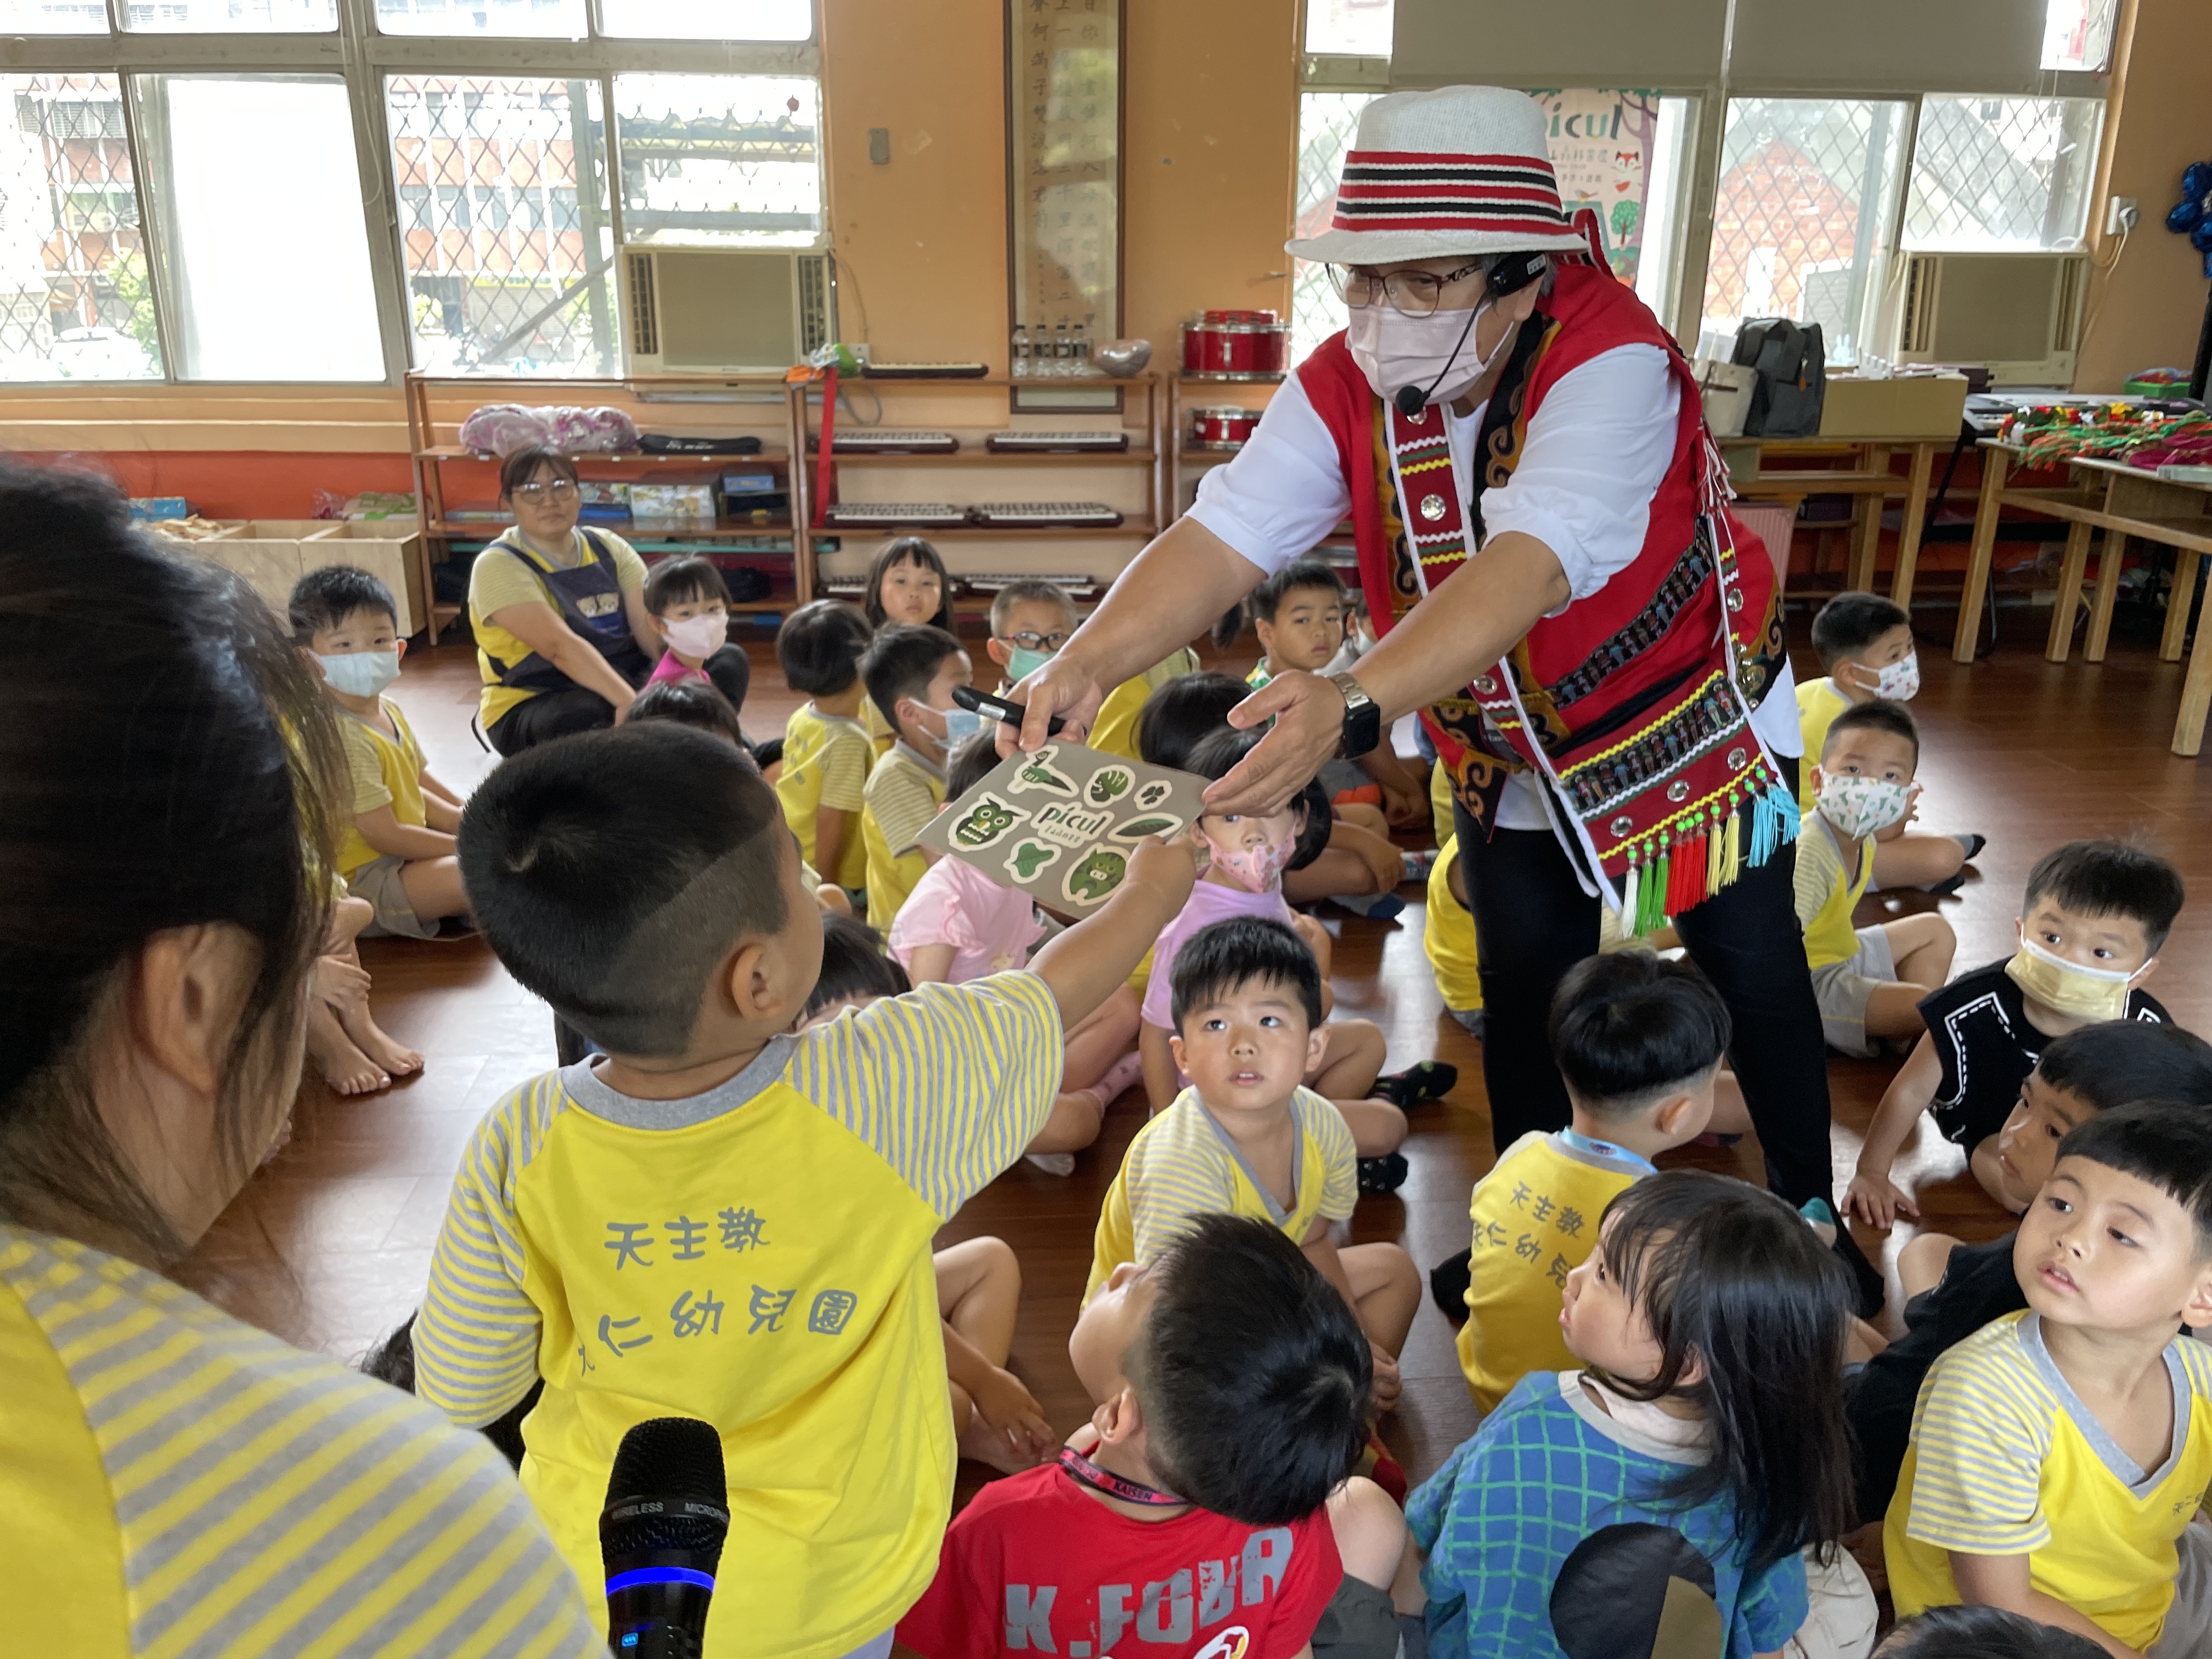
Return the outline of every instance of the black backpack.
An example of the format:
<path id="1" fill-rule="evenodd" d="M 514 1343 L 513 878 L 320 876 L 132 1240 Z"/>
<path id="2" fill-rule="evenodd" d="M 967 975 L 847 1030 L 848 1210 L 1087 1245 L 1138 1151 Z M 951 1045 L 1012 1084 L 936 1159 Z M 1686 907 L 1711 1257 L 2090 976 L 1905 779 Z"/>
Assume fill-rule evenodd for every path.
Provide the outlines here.
<path id="1" fill-rule="evenodd" d="M 1780 317 L 1745 320 L 1738 331 L 1732 355 L 1733 362 L 1754 368 L 1757 377 L 1744 427 L 1745 435 L 1778 438 L 1813 437 L 1819 434 L 1825 390 L 1825 348 L 1821 326 L 1818 323 L 1801 324 Z"/>

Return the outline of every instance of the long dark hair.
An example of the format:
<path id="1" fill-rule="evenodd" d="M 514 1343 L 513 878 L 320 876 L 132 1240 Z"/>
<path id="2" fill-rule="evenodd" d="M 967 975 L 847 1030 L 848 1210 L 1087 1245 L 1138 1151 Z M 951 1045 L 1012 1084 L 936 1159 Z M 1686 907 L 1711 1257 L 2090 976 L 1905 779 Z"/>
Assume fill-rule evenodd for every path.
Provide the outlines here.
<path id="1" fill-rule="evenodd" d="M 93 1091 L 91 1041 L 106 1025 L 134 956 L 157 933 L 200 924 L 235 926 L 258 946 L 258 965 L 233 1035 L 217 1109 L 217 1146 L 240 1184 L 265 1149 L 259 1132 L 274 1126 L 273 1089 L 289 1097 L 298 1077 L 280 1073 L 305 1014 L 304 981 L 328 926 L 334 838 L 320 803 L 343 775 L 331 713 L 283 624 L 234 575 L 185 554 L 167 557 L 129 525 L 124 500 L 109 483 L 86 475 L 0 463 L 0 1213 L 25 1224 L 70 1233 L 89 1221 L 149 1262 L 173 1260 L 186 1244 L 134 1176 L 102 1117 Z"/>
<path id="2" fill-rule="evenodd" d="M 1626 1380 L 1590 1367 L 1590 1374 L 1625 1397 L 1651 1402 L 1670 1395 L 1691 1402 L 1711 1429 L 1711 1455 L 1661 1489 L 1659 1502 L 1688 1510 L 1723 1496 L 1732 1503 L 1750 1574 L 1811 1547 L 1827 1547 L 1854 1523 L 1850 1457 L 1841 1377 L 1852 1291 L 1844 1266 L 1781 1198 L 1735 1179 L 1695 1170 L 1666 1171 L 1628 1188 L 1608 1205 L 1601 1225 L 1603 1258 L 1624 1295 L 1644 1316 L 1663 1353 L 1656 1376 Z M 1694 1361 L 1701 1375 L 1684 1381 Z"/>
<path id="3" fill-rule="evenodd" d="M 869 567 L 862 608 L 871 628 L 881 629 L 888 617 L 881 601 L 881 590 L 887 572 L 903 563 L 911 563 L 934 572 L 940 580 L 940 608 L 927 624 L 955 633 L 951 579 L 943 557 L 929 541 L 920 536 L 906 535 L 892 538 L 878 551 Z"/>

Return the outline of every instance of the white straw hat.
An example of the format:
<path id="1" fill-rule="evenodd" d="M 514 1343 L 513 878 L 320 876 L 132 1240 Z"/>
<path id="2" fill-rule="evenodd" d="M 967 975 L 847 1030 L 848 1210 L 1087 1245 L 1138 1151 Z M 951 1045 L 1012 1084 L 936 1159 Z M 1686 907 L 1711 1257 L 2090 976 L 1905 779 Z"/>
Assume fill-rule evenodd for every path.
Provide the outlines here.
<path id="1" fill-rule="evenodd" d="M 1589 253 L 1589 243 L 1563 210 L 1547 143 L 1543 107 L 1526 94 L 1501 88 L 1460 86 L 1389 94 L 1375 100 L 1361 112 L 1354 146 L 1346 154 L 1331 229 L 1285 244 L 1287 252 L 1311 261 L 1370 264 L 1433 257 L 1540 250 Z"/>

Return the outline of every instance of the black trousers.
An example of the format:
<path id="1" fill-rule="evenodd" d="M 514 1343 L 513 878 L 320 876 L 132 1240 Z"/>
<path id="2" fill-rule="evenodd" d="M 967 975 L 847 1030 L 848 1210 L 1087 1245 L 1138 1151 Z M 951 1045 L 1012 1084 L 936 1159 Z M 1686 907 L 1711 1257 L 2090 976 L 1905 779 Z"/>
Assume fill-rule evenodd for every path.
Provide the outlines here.
<path id="1" fill-rule="evenodd" d="M 486 732 L 487 739 L 503 758 L 510 758 L 540 744 L 575 732 L 605 728 L 613 723 L 613 708 L 596 691 L 570 684 L 560 690 L 540 692 L 513 708 Z M 704 661 L 703 672 L 734 708 L 741 710 L 749 687 L 750 663 L 741 646 L 725 645 Z"/>
<path id="2" fill-rule="evenodd" d="M 1689 956 L 1728 1004 L 1735 1028 L 1729 1054 L 1766 1157 L 1770 1185 L 1794 1205 L 1833 1195 L 1829 1100 L 1823 1033 L 1794 905 L 1794 845 L 1674 921 Z M 1569 968 L 1597 950 L 1601 900 L 1583 893 L 1567 853 L 1550 831 L 1500 830 L 1486 840 L 1455 805 L 1459 844 L 1477 928 L 1480 974 L 1485 999 L 1484 1070 L 1496 1146 L 1501 1152 L 1525 1132 L 1556 1130 L 1570 1122 L 1570 1103 L 1549 1051 L 1546 1026 L 1553 993 Z M 1795 792 L 1796 763 L 1777 757 L 1787 787 Z"/>

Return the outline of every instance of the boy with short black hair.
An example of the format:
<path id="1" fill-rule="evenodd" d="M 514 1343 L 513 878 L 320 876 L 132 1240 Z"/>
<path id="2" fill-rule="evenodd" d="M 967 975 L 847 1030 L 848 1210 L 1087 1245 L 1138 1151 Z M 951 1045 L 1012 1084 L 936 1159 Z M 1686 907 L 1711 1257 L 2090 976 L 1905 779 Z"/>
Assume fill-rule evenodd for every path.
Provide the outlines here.
<path id="1" fill-rule="evenodd" d="M 1173 1065 L 1191 1080 L 1132 1140 L 1100 1211 L 1086 1298 L 1098 1292 L 1121 1262 L 1147 1263 L 1197 1215 L 1213 1211 L 1266 1218 L 1300 1246 L 1353 1309 L 1376 1349 L 1378 1398 L 1388 1406 L 1397 1395 L 1395 1358 L 1419 1302 L 1419 1280 L 1409 1256 L 1396 1244 L 1335 1245 L 1332 1224 L 1349 1218 L 1358 1195 L 1358 1152 L 1352 1131 L 1332 1101 L 1301 1084 L 1326 1052 L 1321 974 L 1310 949 L 1287 925 L 1255 915 L 1237 915 L 1193 932 L 1172 955 L 1157 957 L 1152 990 L 1168 979 Z"/>
<path id="2" fill-rule="evenodd" d="M 2140 987 L 2157 967 L 2157 955 L 2185 900 L 2182 879 L 2171 863 L 2146 849 L 2109 839 L 2067 842 L 2046 854 L 2031 870 L 2018 927 L 2021 947 L 2011 958 L 1960 975 L 1919 1005 L 1926 1031 L 1890 1085 L 1867 1132 L 1844 1205 L 1877 1227 L 1888 1227 L 1899 1208 L 1917 1212 L 1889 1177 L 1895 1157 L 1920 1113 L 1929 1110 L 1943 1137 L 1966 1149 L 1976 1179 L 1985 1191 L 2017 1214 L 2032 1194 L 2009 1188 L 1996 1161 L 1996 1139 L 2047 1041 L 2098 1020 L 2126 1019 L 2170 1024 L 2172 1016 Z"/>
<path id="3" fill-rule="evenodd" d="M 786 816 L 809 863 L 850 893 L 865 884 L 867 854 L 860 824 L 866 784 L 876 759 L 876 748 L 860 712 L 866 694 L 859 667 L 873 635 L 859 609 L 835 600 L 817 600 L 793 611 L 778 630 L 776 649 L 787 685 L 809 698 L 788 716 L 776 789 Z"/>
<path id="4" fill-rule="evenodd" d="M 381 693 L 398 678 L 407 641 L 398 633 L 396 607 L 390 591 L 372 574 L 356 568 L 334 564 L 306 574 L 294 586 L 288 608 L 295 640 L 317 666 L 326 697 L 336 709 L 352 789 L 335 868 L 351 892 L 372 903 L 375 915 L 363 934 L 434 938 L 444 917 L 466 915 L 469 907 L 453 854 L 461 799 L 429 773 L 420 745 L 399 707 Z"/>
<path id="5" fill-rule="evenodd" d="M 1289 1240 L 1262 1219 L 1199 1215 L 1145 1267 L 1124 1263 L 1085 1307 L 1069 1340 L 1070 1357 L 1097 1409 L 1054 1465 L 988 1485 L 951 1523 L 931 1589 L 899 1626 L 899 1640 L 932 1659 L 969 1659 L 1026 1652 L 1179 1658 L 1194 1653 L 1394 1659 L 1399 1630 L 1387 1590 L 1404 1551 L 1405 1521 L 1378 1486 L 1349 1474 L 1364 1443 L 1370 1362 L 1364 1337 L 1340 1297 Z"/>
<path id="6" fill-rule="evenodd" d="M 1079 620 L 1073 601 L 1064 589 L 1043 579 L 1024 579 L 1006 583 L 994 594 L 989 611 L 987 653 L 1001 670 L 1000 693 L 1004 694 L 1044 665 L 1073 634 Z"/>
<path id="7" fill-rule="evenodd" d="M 1846 1381 L 1846 1405 L 1852 1429 L 1859 1515 L 1869 1521 L 1887 1510 L 1905 1453 L 1914 1404 L 1928 1370 L 1940 1355 L 1988 1323 L 2028 1305 L 2011 1267 L 2014 1232 L 1984 1243 L 1966 1243 L 1943 1234 L 1923 1231 L 1903 1246 L 1898 1259 L 1906 1332 Z M 2048 1178 L 2064 1137 L 2094 1115 L 2140 1102 L 2155 1101 L 2197 1108 L 2212 1120 L 2212 1044 L 2176 1025 L 2116 1020 L 2088 1025 L 2055 1039 L 2043 1051 L 1998 1139 L 1997 1158 L 2008 1181 L 2027 1202 Z"/>
<path id="8" fill-rule="evenodd" d="M 1831 599 L 1814 617 L 1810 635 L 1826 676 L 1802 682 L 1796 688 L 1804 755 L 1815 757 L 1822 752 L 1830 723 L 1845 708 L 1876 698 L 1903 703 L 1915 697 L 1921 684 L 1911 617 L 1899 605 L 1870 592 L 1847 591 Z M 1980 834 L 1953 836 L 1910 833 L 1906 819 L 1877 836 L 1872 885 L 1877 889 L 1916 885 L 1939 893 L 1953 892 L 1964 884 L 1960 867 L 1986 844 Z M 1814 805 L 1809 773 L 1800 782 L 1800 810 L 1809 816 Z"/>
<path id="9" fill-rule="evenodd" d="M 2201 1656 L 2212 1640 L 2212 1529 L 2192 1523 L 2212 1478 L 2212 1347 L 2179 1337 L 2182 1327 L 2212 1323 L 2212 1115 L 2197 1108 L 2152 1103 L 2099 1114 L 2070 1133 L 2016 1237 L 2012 1261 L 2028 1309 L 1991 1323 L 1938 1358 L 1919 1395 L 1906 1458 L 1883 1528 L 1890 1587 L 1899 1617 L 1954 1601 L 2000 1607 L 2092 1638 L 2114 1656 Z"/>
<path id="10" fill-rule="evenodd" d="M 1713 1116 L 1715 1086 L 1732 1031 L 1727 1006 L 1692 965 L 1627 951 L 1587 957 L 1567 972 L 1554 994 L 1549 1017 L 1549 1042 L 1571 1102 L 1573 1120 L 1565 1130 L 1528 1133 L 1507 1149 L 1472 1191 L 1468 1318 L 1456 1340 L 1461 1364 L 1478 1409 L 1486 1417 L 1524 1375 L 1575 1368 L 1559 1324 L 1564 1282 L 1596 1244 L 1598 1218 L 1613 1196 L 1656 1171 L 1652 1158 L 1703 1133 Z"/>
<path id="11" fill-rule="evenodd" d="M 1853 911 L 1870 884 L 1878 832 L 1904 820 L 1911 809 L 1919 750 L 1917 727 L 1903 704 L 1877 698 L 1846 708 L 1830 723 L 1817 763 L 1807 768 L 1815 809 L 1799 839 L 1795 864 L 1795 901 L 1828 1046 L 1859 1058 L 1878 1054 L 1883 1039 L 1911 1039 L 1923 1031 L 1917 1005 L 1946 981 L 1957 940 L 1948 921 L 1931 912 L 1901 916 L 1864 928 L 1853 928 Z"/>
<path id="12" fill-rule="evenodd" d="M 576 736 L 510 759 L 478 789 L 462 824 L 461 855 L 485 935 L 507 970 L 607 1053 L 522 1085 L 477 1127 L 457 1175 L 416 1335 L 418 1392 L 463 1425 L 500 1416 L 544 1364 L 545 1394 L 526 1425 L 522 1482 L 581 1579 L 604 1579 L 596 1525 L 618 1443 L 636 1422 L 676 1412 L 712 1422 L 720 1433 L 732 1502 L 728 1560 L 710 1618 L 706 1651 L 842 1654 L 881 1639 L 930 1581 L 950 1501 L 954 1460 L 930 1241 L 969 1194 L 1013 1162 L 1051 1109 L 1065 1023 L 1081 1019 L 1120 984 L 1192 879 L 1187 846 L 1140 842 L 1124 884 L 1096 913 L 1043 948 L 1030 970 L 920 990 L 793 1033 L 817 981 L 825 927 L 774 793 L 739 751 L 708 735 L 666 723 Z"/>
<path id="13" fill-rule="evenodd" d="M 866 850 L 867 921 L 885 933 L 927 866 L 914 842 L 945 799 L 945 764 L 951 741 L 980 727 L 974 714 L 957 708 L 951 698 L 953 687 L 970 683 L 971 662 L 954 635 L 927 624 L 896 624 L 878 632 L 861 659 L 860 673 L 869 697 L 891 726 L 893 747 L 878 758 L 864 788 L 860 830 Z"/>

